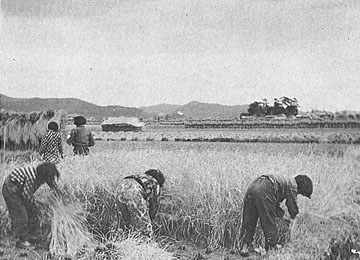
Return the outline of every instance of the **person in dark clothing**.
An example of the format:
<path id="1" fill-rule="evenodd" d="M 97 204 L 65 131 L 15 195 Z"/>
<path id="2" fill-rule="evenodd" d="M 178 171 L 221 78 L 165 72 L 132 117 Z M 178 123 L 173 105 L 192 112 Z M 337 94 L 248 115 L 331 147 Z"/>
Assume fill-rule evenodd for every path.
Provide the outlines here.
<path id="1" fill-rule="evenodd" d="M 284 216 L 285 212 L 280 206 L 280 204 L 284 199 L 291 219 L 295 218 L 299 212 L 297 201 L 297 195 L 300 194 L 309 198 L 311 198 L 313 187 L 311 179 L 305 175 L 298 175 L 294 178 L 286 177 L 275 175 L 262 175 L 255 180 L 250 186 L 246 192 L 244 199 L 243 210 L 243 217 L 240 235 L 243 240 L 243 245 L 240 252 L 240 255 L 246 257 L 250 255 L 249 250 L 251 247 L 258 219 L 260 219 L 260 223 L 265 235 L 265 250 L 268 251 L 269 249 L 276 248 L 278 241 L 278 231 L 275 218 Z"/>
<path id="2" fill-rule="evenodd" d="M 89 147 L 95 146 L 95 142 L 92 133 L 85 127 L 86 121 L 86 119 L 82 116 L 76 116 L 78 117 L 74 117 L 74 123 L 77 127 L 71 130 L 69 138 L 67 140 L 67 144 L 72 145 L 73 147 L 73 151 L 75 155 L 88 155 L 89 153 Z"/>
<path id="3" fill-rule="evenodd" d="M 44 161 L 48 162 L 57 163 L 60 161 L 60 158 L 63 158 L 63 152 L 62 139 L 60 134 L 58 130 L 59 130 L 58 124 L 55 122 L 50 122 L 48 125 L 48 129 L 46 133 L 41 139 L 41 141 L 39 153 Z"/>
<path id="4" fill-rule="evenodd" d="M 2 193 L 8 209 L 11 220 L 11 226 L 16 238 L 16 247 L 23 248 L 34 248 L 34 246 L 30 243 L 31 239 L 38 239 L 36 236 L 40 227 L 38 218 L 39 214 L 39 210 L 36 205 L 34 198 L 34 194 L 42 184 L 46 183 L 55 193 L 59 197 L 62 193 L 58 187 L 55 180 L 59 178 L 59 172 L 53 163 L 46 162 L 40 164 L 36 167 L 29 166 L 29 167 L 16 168 L 6 177 L 2 189 Z"/>
<path id="5" fill-rule="evenodd" d="M 127 176 L 121 184 L 116 190 L 118 210 L 121 216 L 121 223 L 120 228 L 126 231 L 136 230 L 146 237 L 152 238 L 153 234 L 153 224 L 152 222 L 156 216 L 159 204 L 159 196 L 165 180 L 163 173 L 157 169 L 151 169 L 146 171 L 144 175 L 135 175 Z"/>

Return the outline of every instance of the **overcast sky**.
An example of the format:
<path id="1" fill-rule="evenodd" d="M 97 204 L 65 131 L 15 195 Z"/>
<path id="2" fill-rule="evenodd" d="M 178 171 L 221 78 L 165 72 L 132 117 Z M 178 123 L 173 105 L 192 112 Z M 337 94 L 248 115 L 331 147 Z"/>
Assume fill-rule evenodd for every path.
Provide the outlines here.
<path id="1" fill-rule="evenodd" d="M 115 0 L 70 0 L 60 1 L 38 0 L 2 0 L 0 21 L 1 25 L 0 93 L 13 97 L 74 97 L 100 105 L 117 105 L 137 107 L 165 103 L 182 105 L 192 101 L 218 103 L 226 105 L 245 104 L 264 98 L 270 99 L 285 96 L 298 98 L 302 110 L 316 109 L 337 110 L 360 110 L 360 4 L 358 0 Z"/>

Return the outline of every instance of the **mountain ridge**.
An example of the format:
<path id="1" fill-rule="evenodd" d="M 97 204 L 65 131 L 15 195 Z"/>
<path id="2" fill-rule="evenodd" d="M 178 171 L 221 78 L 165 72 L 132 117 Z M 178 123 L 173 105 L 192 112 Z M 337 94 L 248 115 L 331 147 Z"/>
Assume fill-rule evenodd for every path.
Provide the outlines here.
<path id="1" fill-rule="evenodd" d="M 36 97 L 30 98 L 15 98 L 9 97 L 0 93 L 0 108 L 20 113 L 38 111 L 45 111 L 50 109 L 55 110 L 64 110 L 70 115 L 78 115 L 80 114 L 89 117 L 102 118 L 124 116 L 146 118 L 152 118 L 156 119 L 160 117 L 163 118 L 195 118 L 199 119 L 206 118 L 224 118 L 239 117 L 241 113 L 247 112 L 248 105 L 224 105 L 213 103 L 204 103 L 196 101 L 192 101 L 184 105 L 165 104 L 161 104 L 149 106 L 133 107 L 127 107 L 116 105 L 101 106 L 76 98 L 40 98 Z"/>

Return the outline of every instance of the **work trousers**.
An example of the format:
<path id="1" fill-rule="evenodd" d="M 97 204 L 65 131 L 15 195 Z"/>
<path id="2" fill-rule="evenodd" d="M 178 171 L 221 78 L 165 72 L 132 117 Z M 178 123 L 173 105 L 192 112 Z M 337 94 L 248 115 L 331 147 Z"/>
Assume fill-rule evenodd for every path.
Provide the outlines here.
<path id="1" fill-rule="evenodd" d="M 83 155 L 85 156 L 89 154 L 89 150 L 88 146 L 74 146 L 73 151 L 75 155 Z"/>
<path id="2" fill-rule="evenodd" d="M 8 209 L 11 220 L 11 226 L 17 240 L 23 241 L 28 241 L 31 235 L 36 235 L 39 231 L 40 226 L 39 221 L 39 211 L 35 204 L 28 203 L 22 198 L 21 194 L 21 190 L 13 184 L 10 180 L 6 180 L 4 184 L 2 189 L 2 193 Z"/>
<path id="3" fill-rule="evenodd" d="M 260 219 L 260 223 L 265 235 L 265 249 L 267 250 L 272 247 L 276 245 L 278 241 L 278 232 L 276 222 L 276 209 L 278 205 L 276 200 L 274 187 L 272 182 L 266 177 L 260 177 L 251 184 L 247 191 L 245 195 L 243 209 L 243 217 L 241 229 L 240 234 L 243 238 L 244 243 L 248 244 L 252 243 L 258 219 Z"/>

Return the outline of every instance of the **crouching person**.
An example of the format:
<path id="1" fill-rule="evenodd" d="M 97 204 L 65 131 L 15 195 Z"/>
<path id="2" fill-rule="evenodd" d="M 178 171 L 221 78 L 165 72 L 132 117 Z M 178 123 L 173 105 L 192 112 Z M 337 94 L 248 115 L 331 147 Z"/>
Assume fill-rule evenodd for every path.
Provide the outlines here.
<path id="1" fill-rule="evenodd" d="M 145 172 L 145 174 L 127 176 L 117 190 L 117 197 L 118 209 L 121 214 L 121 227 L 127 232 L 136 231 L 149 238 L 153 237 L 153 221 L 156 215 L 158 209 L 160 192 L 165 180 L 163 173 L 157 169 L 150 169 Z"/>
<path id="2" fill-rule="evenodd" d="M 47 162 L 38 165 L 37 167 L 25 167 L 14 169 L 5 179 L 2 189 L 2 193 L 8 209 L 11 220 L 11 226 L 15 235 L 16 243 L 16 247 L 23 248 L 34 248 L 30 241 L 38 239 L 37 235 L 39 231 L 40 225 L 38 217 L 39 215 L 39 211 L 35 203 L 34 194 L 42 184 L 46 183 L 53 190 L 58 197 L 62 194 L 58 187 L 55 180 L 59 178 L 59 172 L 54 164 Z"/>
<path id="3" fill-rule="evenodd" d="M 305 175 L 298 175 L 294 178 L 272 175 L 262 175 L 253 182 L 247 190 L 244 198 L 243 211 L 243 217 L 240 235 L 243 239 L 243 245 L 240 252 L 240 255 L 246 257 L 250 255 L 250 250 L 258 219 L 259 217 L 261 226 L 264 232 L 265 240 L 265 250 L 274 249 L 278 247 L 278 231 L 275 217 L 283 217 L 285 212 L 281 209 L 280 204 L 284 199 L 291 219 L 294 219 L 299 212 L 297 201 L 297 194 L 300 194 L 309 198 L 311 198 L 313 187 L 311 179 Z"/>

